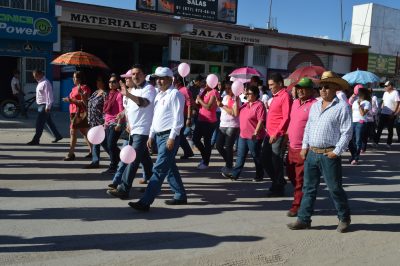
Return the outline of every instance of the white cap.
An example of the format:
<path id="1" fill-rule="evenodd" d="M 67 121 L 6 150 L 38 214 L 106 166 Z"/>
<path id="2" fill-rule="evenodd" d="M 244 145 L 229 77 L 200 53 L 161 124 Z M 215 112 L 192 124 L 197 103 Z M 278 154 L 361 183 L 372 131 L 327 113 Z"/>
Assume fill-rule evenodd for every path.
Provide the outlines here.
<path id="1" fill-rule="evenodd" d="M 386 81 L 384 85 L 385 86 L 393 86 L 393 82 L 390 81 Z"/>
<path id="2" fill-rule="evenodd" d="M 159 77 L 173 77 L 173 73 L 171 69 L 167 67 L 160 67 L 158 68 L 157 68 L 155 72 L 152 76 Z"/>
<path id="3" fill-rule="evenodd" d="M 146 81 L 149 82 L 151 77 L 151 75 L 147 75 L 145 78 Z"/>

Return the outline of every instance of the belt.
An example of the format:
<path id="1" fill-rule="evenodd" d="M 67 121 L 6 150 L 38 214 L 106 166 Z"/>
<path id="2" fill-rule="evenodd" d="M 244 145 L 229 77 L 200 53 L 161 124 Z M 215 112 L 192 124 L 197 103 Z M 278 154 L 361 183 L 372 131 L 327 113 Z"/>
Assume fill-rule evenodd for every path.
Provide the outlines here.
<path id="1" fill-rule="evenodd" d="M 310 147 L 310 150 L 317 154 L 321 154 L 329 152 L 331 152 L 336 148 L 334 147 L 318 148 L 316 147 Z"/>
<path id="2" fill-rule="evenodd" d="M 167 134 L 168 134 L 172 131 L 171 130 L 168 130 L 164 131 L 155 133 L 156 136 L 161 136 Z"/>

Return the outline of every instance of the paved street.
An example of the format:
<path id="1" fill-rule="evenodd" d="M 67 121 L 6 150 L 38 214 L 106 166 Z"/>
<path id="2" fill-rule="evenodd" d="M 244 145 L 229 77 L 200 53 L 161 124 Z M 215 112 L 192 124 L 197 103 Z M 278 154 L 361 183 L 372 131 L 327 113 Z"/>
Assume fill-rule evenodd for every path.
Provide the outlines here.
<path id="1" fill-rule="evenodd" d="M 34 134 L 34 114 L 30 119 L 0 120 L 0 265 L 212 265 L 400 265 L 400 181 L 399 144 L 395 143 L 390 151 L 382 145 L 378 149 L 362 155 L 362 164 L 354 167 L 348 164 L 348 153 L 344 157 L 344 184 L 349 197 L 353 215 L 351 232 L 342 235 L 336 232 L 337 218 L 325 186 L 322 181 L 311 230 L 289 231 L 285 225 L 295 219 L 285 216 L 291 202 L 292 187 L 288 184 L 285 198 L 269 199 L 265 197 L 269 181 L 255 183 L 251 181 L 254 169 L 252 162 L 248 162 L 241 181 L 233 182 L 219 176 L 219 169 L 223 166 L 222 159 L 214 151 L 210 169 L 200 171 L 195 169 L 199 156 L 190 161 L 177 161 L 189 196 L 189 204 L 184 206 L 166 206 L 163 201 L 172 196 L 167 184 L 148 213 L 139 213 L 128 207 L 128 201 L 112 198 L 105 193 L 111 177 L 99 174 L 105 169 L 107 159 L 103 153 L 103 169 L 85 170 L 81 167 L 89 162 L 82 157 L 88 152 L 81 142 L 77 154 L 77 160 L 72 162 L 61 161 L 67 152 L 68 138 L 64 138 L 60 143 L 51 144 L 52 137 L 47 133 L 43 135 L 40 146 L 25 146 Z M 68 135 L 67 114 L 55 113 L 55 119 L 64 136 Z M 141 195 L 138 189 L 131 194 L 134 201 Z M 143 187 L 135 179 L 135 187 Z"/>

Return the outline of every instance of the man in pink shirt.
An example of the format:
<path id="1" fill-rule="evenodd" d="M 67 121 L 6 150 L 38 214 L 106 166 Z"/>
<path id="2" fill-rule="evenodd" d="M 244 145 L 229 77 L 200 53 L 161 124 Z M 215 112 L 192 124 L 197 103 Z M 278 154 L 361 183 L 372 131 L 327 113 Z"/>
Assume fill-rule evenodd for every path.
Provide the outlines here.
<path id="1" fill-rule="evenodd" d="M 262 160 L 264 168 L 268 175 L 272 179 L 272 184 L 269 190 L 268 197 L 280 197 L 284 196 L 284 188 L 286 181 L 284 178 L 284 172 L 283 155 L 284 151 L 283 146 L 284 138 L 289 124 L 290 116 L 290 110 L 292 102 L 292 98 L 283 86 L 283 79 L 280 74 L 274 73 L 269 77 L 268 84 L 273 95 L 272 101 L 269 107 L 266 123 L 266 131 L 267 135 L 264 140 L 262 150 Z"/>
<path id="2" fill-rule="evenodd" d="M 36 132 L 32 140 L 26 144 L 31 145 L 39 145 L 40 139 L 46 122 L 51 132 L 55 139 L 51 142 L 55 143 L 62 139 L 62 137 L 52 120 L 50 111 L 54 100 L 52 86 L 49 80 L 45 78 L 43 71 L 39 70 L 34 70 L 33 75 L 34 79 L 38 82 L 36 89 L 36 102 L 38 106 L 38 114 L 36 122 Z"/>
<path id="3" fill-rule="evenodd" d="M 304 159 L 301 158 L 300 153 L 302 149 L 302 142 L 305 128 L 308 120 L 310 108 L 316 100 L 313 96 L 313 83 L 311 79 L 307 78 L 302 78 L 295 86 L 298 97 L 293 103 L 290 116 L 290 121 L 288 130 L 289 144 L 289 149 L 287 159 L 287 175 L 294 187 L 294 198 L 291 209 L 288 211 L 287 216 L 292 217 L 297 216 L 297 212 L 300 205 L 303 194 L 302 192 L 304 171 Z"/>

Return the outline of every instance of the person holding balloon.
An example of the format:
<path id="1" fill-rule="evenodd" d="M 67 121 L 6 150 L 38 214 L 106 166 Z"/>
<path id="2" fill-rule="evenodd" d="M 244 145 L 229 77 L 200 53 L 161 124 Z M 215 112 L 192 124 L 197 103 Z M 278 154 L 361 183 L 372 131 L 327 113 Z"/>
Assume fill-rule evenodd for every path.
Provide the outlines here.
<path id="1" fill-rule="evenodd" d="M 254 161 L 256 170 L 256 175 L 253 180 L 258 181 L 262 180 L 264 173 L 263 167 L 261 161 L 261 147 L 265 132 L 264 127 L 266 115 L 264 104 L 259 100 L 260 92 L 257 86 L 251 86 L 246 89 L 245 96 L 246 94 L 247 102 L 242 105 L 239 110 L 239 116 L 240 132 L 238 144 L 237 156 L 235 166 L 232 171 L 226 171 L 222 172 L 223 176 L 232 180 L 237 180 L 239 177 L 244 166 L 247 155 L 249 151 Z M 235 94 L 240 93 L 240 90 L 235 92 Z"/>
<path id="2" fill-rule="evenodd" d="M 129 206 L 139 211 L 149 211 L 151 205 L 154 201 L 155 197 L 159 194 L 163 183 L 166 178 L 174 194 L 174 198 L 164 201 L 168 205 L 180 205 L 187 204 L 187 198 L 186 193 L 176 162 L 175 158 L 179 145 L 180 131 L 184 124 L 183 114 L 184 98 L 180 92 L 173 87 L 173 72 L 168 67 L 164 67 L 155 71 L 155 76 L 157 77 L 160 91 L 157 95 L 154 101 L 154 113 L 149 138 L 147 142 L 147 147 L 151 148 L 154 140 L 154 136 L 157 136 L 158 156 L 153 168 L 153 174 L 149 182 L 144 194 L 138 202 L 129 202 Z"/>
<path id="3" fill-rule="evenodd" d="M 211 141 L 212 135 L 217 125 L 217 116 L 216 114 L 218 106 L 217 105 L 217 99 L 220 99 L 220 95 L 216 89 L 218 82 L 218 77 L 214 74 L 209 74 L 206 80 L 207 84 L 204 90 L 197 96 L 196 101 L 199 107 L 198 117 L 193 135 L 193 141 L 195 145 L 199 150 L 202 156 L 202 160 L 196 168 L 200 170 L 207 169 L 208 167 L 211 155 L 212 149 Z M 200 142 L 203 137 L 204 143 Z"/>
<path id="4" fill-rule="evenodd" d="M 134 65 L 131 70 L 133 84 L 133 88 L 129 91 L 125 86 L 121 86 L 121 94 L 125 96 L 126 102 L 125 112 L 128 122 L 130 137 L 130 145 L 125 146 L 121 152 L 121 159 L 124 163 L 128 164 L 123 173 L 120 181 L 114 178 L 113 182 L 114 186 L 106 192 L 108 194 L 121 199 L 125 199 L 129 197 L 129 193 L 132 187 L 133 182 L 140 163 L 142 163 L 146 178 L 151 176 L 153 164 L 149 152 L 146 146 L 149 135 L 153 117 L 154 107 L 154 100 L 156 96 L 155 88 L 149 83 L 145 81 L 145 74 L 141 65 Z M 132 151 L 136 153 L 134 157 Z"/>
<path id="5" fill-rule="evenodd" d="M 240 132 L 239 123 L 239 110 L 241 103 L 239 96 L 243 91 L 243 84 L 239 82 L 235 82 L 233 86 L 231 82 L 225 82 L 225 95 L 221 101 L 217 100 L 217 103 L 221 110 L 220 124 L 219 128 L 219 132 L 216 144 L 216 148 L 225 161 L 225 166 L 222 170 L 222 172 L 231 172 L 233 167 L 233 147 L 238 137 Z"/>

